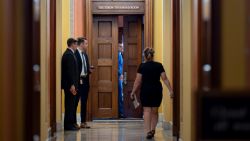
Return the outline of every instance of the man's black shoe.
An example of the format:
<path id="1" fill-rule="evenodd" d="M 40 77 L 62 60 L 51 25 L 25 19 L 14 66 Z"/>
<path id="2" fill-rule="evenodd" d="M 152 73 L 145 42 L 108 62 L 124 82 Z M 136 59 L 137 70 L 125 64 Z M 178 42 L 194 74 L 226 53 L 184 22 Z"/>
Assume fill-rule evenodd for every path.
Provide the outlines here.
<path id="1" fill-rule="evenodd" d="M 71 127 L 64 127 L 64 130 L 67 131 L 76 131 L 80 129 L 73 126 Z"/>
<path id="2" fill-rule="evenodd" d="M 118 116 L 120 117 L 118 118 L 126 118 L 123 114 Z"/>

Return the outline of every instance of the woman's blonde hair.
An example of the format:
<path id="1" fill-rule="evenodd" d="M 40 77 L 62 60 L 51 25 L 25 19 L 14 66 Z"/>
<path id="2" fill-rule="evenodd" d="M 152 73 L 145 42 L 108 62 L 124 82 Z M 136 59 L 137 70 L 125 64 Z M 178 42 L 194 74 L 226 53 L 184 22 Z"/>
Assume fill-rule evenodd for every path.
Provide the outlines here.
<path id="1" fill-rule="evenodd" d="M 153 48 L 148 47 L 144 49 L 144 55 L 146 59 L 150 61 L 151 59 L 152 61 L 154 56 L 154 52 Z"/>

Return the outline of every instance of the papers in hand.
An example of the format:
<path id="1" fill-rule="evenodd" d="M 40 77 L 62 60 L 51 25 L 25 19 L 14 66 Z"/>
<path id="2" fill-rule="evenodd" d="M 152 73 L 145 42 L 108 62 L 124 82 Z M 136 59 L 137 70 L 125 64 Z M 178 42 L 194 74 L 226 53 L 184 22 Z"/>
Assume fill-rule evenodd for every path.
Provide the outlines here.
<path id="1" fill-rule="evenodd" d="M 140 105 L 140 104 L 137 99 L 136 95 L 133 95 L 133 97 L 132 101 L 135 109 L 139 107 Z"/>

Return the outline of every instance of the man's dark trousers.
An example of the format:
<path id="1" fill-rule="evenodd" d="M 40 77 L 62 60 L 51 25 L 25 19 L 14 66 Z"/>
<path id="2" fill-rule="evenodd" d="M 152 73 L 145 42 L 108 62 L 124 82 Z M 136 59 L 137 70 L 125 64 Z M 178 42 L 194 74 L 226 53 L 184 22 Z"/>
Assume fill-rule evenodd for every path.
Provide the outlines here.
<path id="1" fill-rule="evenodd" d="M 87 102 L 89 90 L 89 83 L 87 79 L 89 78 L 79 78 L 82 80 L 83 84 L 79 84 L 78 91 L 78 95 L 76 97 L 76 108 L 75 108 L 77 111 L 77 107 L 78 105 L 80 99 L 81 101 L 81 123 L 85 123 L 86 121 L 87 106 Z"/>
<path id="2" fill-rule="evenodd" d="M 74 124 L 73 120 L 74 122 L 74 118 L 75 112 L 74 114 L 76 101 L 76 96 L 75 96 L 68 90 L 63 91 L 65 92 L 65 109 L 64 124 L 65 129 L 66 129 L 74 128 Z"/>

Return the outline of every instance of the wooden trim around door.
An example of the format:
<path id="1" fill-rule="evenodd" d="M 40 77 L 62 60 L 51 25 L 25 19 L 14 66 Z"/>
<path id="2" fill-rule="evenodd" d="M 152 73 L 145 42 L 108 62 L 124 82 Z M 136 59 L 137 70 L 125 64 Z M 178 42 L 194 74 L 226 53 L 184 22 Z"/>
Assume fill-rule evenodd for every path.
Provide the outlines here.
<path id="1" fill-rule="evenodd" d="M 24 125 L 25 135 L 25 140 L 33 140 L 34 135 L 37 135 L 39 138 L 41 129 L 40 128 L 41 124 L 40 123 L 41 116 L 40 102 L 41 104 L 40 81 L 40 27 L 40 6 L 41 6 L 39 1 L 38 1 L 34 3 L 32 1 L 26 0 L 23 2 L 23 6 L 27 7 L 24 11 L 23 16 L 24 16 L 22 20 L 24 20 L 24 30 L 23 34 L 24 38 L 24 62 L 25 60 L 24 67 L 25 65 L 24 72 L 24 79 L 25 77 L 24 84 L 24 98 L 25 96 L 24 103 L 25 107 L 24 111 L 25 115 L 25 121 Z M 37 11 L 33 11 L 34 6 L 35 7 L 39 8 Z"/>
<path id="2" fill-rule="evenodd" d="M 250 37 L 250 1 L 248 0 L 246 0 L 246 10 L 247 8 L 246 13 L 247 17 L 246 18 L 246 23 L 247 31 L 246 38 L 247 44 L 246 42 L 247 48 L 246 46 L 247 54 L 246 59 L 247 65 L 246 63 L 247 67 L 247 72 L 246 70 L 247 75 L 246 73 L 247 79 L 247 87 L 250 88 L 250 60 L 249 62 L 250 58 L 250 39 L 249 41 Z"/>
<path id="3" fill-rule="evenodd" d="M 88 63 L 92 64 L 91 60 L 92 61 L 93 60 L 92 57 L 93 57 L 91 53 L 92 53 L 93 49 L 92 51 L 92 45 L 93 47 L 92 43 L 93 37 L 92 39 L 93 23 L 92 6 L 92 0 L 86 0 L 84 4 L 86 4 L 83 6 L 86 6 L 86 18 L 83 19 L 86 20 L 82 23 L 86 23 L 85 26 L 86 24 L 85 32 L 82 34 L 85 34 L 85 36 L 88 40 L 89 47 L 88 48 L 88 55 L 90 59 L 90 62 Z M 91 121 L 92 120 L 93 106 L 92 99 L 92 95 L 93 85 L 92 84 L 93 78 L 90 74 L 90 87 L 88 100 L 87 105 L 87 112 L 86 117 L 87 115 L 86 119 L 87 121 Z"/>
<path id="4" fill-rule="evenodd" d="M 49 51 L 50 49 L 49 59 L 50 63 L 49 70 L 49 83 L 50 103 L 50 121 L 51 133 L 52 137 L 53 135 L 56 131 L 56 88 L 55 90 L 56 86 L 56 0 L 50 0 L 50 26 L 49 24 L 50 28 L 50 46 Z"/>
<path id="5" fill-rule="evenodd" d="M 221 47 L 221 19 L 222 21 L 221 12 L 221 1 L 219 0 L 211 0 L 211 8 L 210 6 L 211 12 L 211 19 L 210 17 L 211 23 L 211 29 L 210 27 L 211 33 L 211 44 L 210 42 L 211 47 L 211 51 L 208 55 L 210 56 L 211 60 L 211 64 L 212 68 L 211 73 L 211 88 L 214 89 L 220 89 L 221 87 Z M 205 36 L 204 34 L 203 36 Z"/>
<path id="6" fill-rule="evenodd" d="M 198 102 L 197 100 L 198 96 L 196 91 L 197 91 L 199 87 L 201 87 L 200 81 L 201 75 L 200 69 L 201 67 L 201 61 L 200 48 L 202 45 L 201 29 L 202 9 L 202 1 L 200 0 L 194 0 L 193 5 L 193 9 L 192 13 L 193 17 L 192 22 L 192 63 L 192 83 L 191 87 L 192 95 L 194 95 L 193 101 L 191 104 L 192 111 L 193 111 L 191 116 L 192 122 L 193 127 L 191 127 L 192 133 L 191 131 L 192 136 L 191 134 L 192 139 L 196 140 L 198 135 L 197 131 L 198 131 L 196 127 L 198 126 L 197 124 L 199 123 L 196 121 L 200 119 L 197 117 L 197 113 L 198 109 L 197 108 Z"/>
<path id="7" fill-rule="evenodd" d="M 83 27 L 83 36 L 86 37 L 86 31 L 87 33 L 86 29 L 87 31 L 87 26 L 85 25 L 87 25 L 86 21 L 87 13 L 88 13 L 86 9 L 87 8 L 87 4 L 86 0 L 85 0 L 81 3 L 83 4 L 82 8 L 84 9 L 82 9 L 83 15 L 82 13 L 83 19 L 83 23 L 82 21 Z"/>
<path id="8" fill-rule="evenodd" d="M 173 28 L 172 33 L 173 39 L 172 37 L 173 47 L 173 79 L 173 90 L 175 94 L 175 96 L 173 99 L 173 136 L 175 136 L 179 137 L 180 127 L 180 3 L 181 5 L 180 0 L 172 0 L 172 15 L 173 19 L 172 22 Z"/>
<path id="9" fill-rule="evenodd" d="M 192 72 L 192 76 L 198 76 L 193 82 L 197 83 L 192 85 L 192 92 L 195 97 L 194 101 L 192 105 L 192 109 L 194 110 L 195 115 L 192 121 L 195 128 L 192 129 L 192 133 L 196 139 L 194 140 L 199 140 L 201 133 L 199 129 L 201 128 L 200 122 L 199 111 L 201 111 L 200 107 L 201 103 L 199 98 L 202 97 L 200 91 L 206 90 L 210 91 L 216 89 L 220 89 L 221 87 L 220 75 L 221 71 L 220 58 L 221 53 L 220 48 L 220 42 L 221 38 L 220 29 L 221 15 L 220 17 L 221 9 L 221 2 L 217 0 L 211 0 L 204 4 L 202 0 L 196 0 L 197 2 L 196 6 L 195 6 L 198 11 L 194 11 L 194 17 L 198 17 L 194 21 L 193 27 L 194 33 L 193 46 L 194 50 L 192 56 L 193 56 L 192 61 L 195 62 L 193 68 Z M 208 73 L 203 70 L 203 65 L 208 64 L 212 67 L 212 70 Z M 203 10 L 208 7 L 208 15 L 204 15 Z"/>
<path id="10" fill-rule="evenodd" d="M 17 21 L 13 18 L 15 14 L 14 13 L 18 11 L 17 8 L 20 8 L 18 4 L 16 9 L 14 6 L 17 3 L 12 0 L 4 0 L 0 2 L 1 9 L 0 16 L 2 23 L 0 28 L 1 30 L 0 40 L 2 44 L 1 51 L 1 70 L 2 74 L 0 74 L 2 76 L 0 82 L 2 85 L 0 86 L 1 90 L 1 100 L 0 113 L 1 119 L 0 123 L 1 123 L 0 135 L 0 139 L 5 141 L 10 140 L 17 140 L 17 137 L 18 133 L 26 133 L 24 132 L 18 132 L 21 130 L 19 125 L 23 123 L 20 121 L 16 121 L 18 116 L 17 112 L 14 112 L 18 102 L 16 90 L 18 82 L 14 79 L 18 71 L 24 71 L 22 70 L 16 70 L 16 58 L 15 53 L 17 52 L 15 47 L 19 47 L 23 49 L 23 46 L 16 44 L 16 42 L 20 43 L 16 38 L 15 30 L 13 27 L 24 23 L 21 21 Z M 24 96 L 23 90 L 17 94 Z M 14 128 L 9 128 L 9 127 L 17 126 Z M 17 15 L 23 17 L 24 19 L 23 15 Z M 24 38 L 19 38 L 22 39 Z M 19 111 L 22 112 L 24 111 Z"/>
<path id="11" fill-rule="evenodd" d="M 145 5 L 144 24 L 144 31 L 145 35 L 144 37 L 145 47 L 153 47 L 153 0 L 145 0 Z M 83 20 L 84 25 L 86 22 L 86 28 L 82 29 L 85 30 L 83 33 L 88 40 L 89 42 L 88 53 L 90 60 L 90 65 L 93 56 L 92 55 L 92 44 L 93 36 L 92 38 L 93 26 L 93 21 L 92 4 L 92 0 L 85 0 L 87 1 L 83 2 L 83 6 L 86 6 L 86 13 L 83 13 L 87 15 L 83 18 L 84 22 Z M 87 119 L 88 121 L 92 120 L 92 112 L 93 114 L 92 108 L 93 106 L 91 94 L 92 90 L 91 82 L 93 78 L 91 76 L 90 78 L 90 91 L 88 100 L 87 113 Z"/>
<path id="12" fill-rule="evenodd" d="M 145 7 L 144 22 L 144 41 L 145 47 L 153 47 L 153 0 L 145 0 Z"/>

